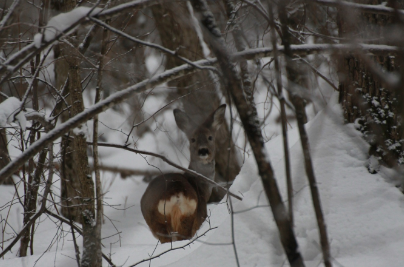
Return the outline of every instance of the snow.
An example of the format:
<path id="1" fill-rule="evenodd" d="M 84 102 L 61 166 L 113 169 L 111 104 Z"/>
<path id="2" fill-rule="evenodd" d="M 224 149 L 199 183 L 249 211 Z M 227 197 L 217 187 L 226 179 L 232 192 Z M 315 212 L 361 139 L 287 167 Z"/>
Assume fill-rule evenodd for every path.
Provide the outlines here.
<path id="1" fill-rule="evenodd" d="M 26 127 L 26 119 L 24 113 L 24 111 L 20 111 L 17 115 L 15 115 L 20 109 L 22 104 L 20 100 L 15 97 L 9 97 L 1 103 L 0 104 L 0 127 L 4 127 L 13 122 L 14 122 L 14 118 L 18 122 L 21 128 L 25 131 Z"/>
<path id="2" fill-rule="evenodd" d="M 43 35 L 44 34 L 38 33 L 36 35 L 35 33 L 34 39 L 34 43 L 36 48 L 40 48 L 42 43 Z"/>
<path id="3" fill-rule="evenodd" d="M 366 168 L 368 146 L 352 123 L 344 126 L 341 108 L 337 103 L 337 95 L 335 92 L 328 103 L 328 107 L 316 115 L 306 126 L 310 142 L 314 167 L 326 222 L 334 266 L 380 267 L 384 266 L 397 267 L 402 266 L 404 251 L 404 195 L 389 181 L 380 174 L 370 174 Z M 140 211 L 140 199 L 147 185 L 137 177 L 121 179 L 107 173 L 102 173 L 102 181 L 105 194 L 104 201 L 111 206 L 105 206 L 106 222 L 103 226 L 103 253 L 112 255 L 112 261 L 119 266 L 128 266 L 169 249 L 171 244 L 158 245 L 155 252 L 156 240 L 147 227 Z M 235 232 L 235 240 L 241 266 L 288 266 L 271 213 L 252 154 L 246 153 L 245 163 L 230 190 L 244 196 L 243 202 L 233 199 Z M 151 266 L 235 266 L 233 247 L 228 244 L 231 240 L 231 220 L 226 203 L 208 206 L 211 226 L 219 228 L 210 231 L 198 241 L 182 249 L 170 252 L 152 261 Z M 317 227 L 304 166 L 297 128 L 289 131 L 291 162 L 294 191 L 295 232 L 306 266 L 321 266 L 322 259 Z M 69 233 L 62 234 L 51 220 L 43 215 L 35 234 L 34 255 L 22 258 L 16 258 L 17 246 L 0 261 L 0 266 L 34 266 L 38 259 L 36 266 L 76 266 L 73 244 Z M 151 164 L 166 172 L 170 168 L 149 157 L 145 160 L 139 155 L 120 150 L 100 147 L 102 162 L 141 169 L 149 168 Z M 266 143 L 266 148 L 284 199 L 286 199 L 282 136 L 278 135 Z M 140 149 L 156 151 L 165 146 L 162 132 L 156 140 L 154 136 L 146 135 L 138 144 Z M 16 203 L 10 211 L 8 221 L 17 232 L 21 228 L 21 208 Z M 167 119 L 159 124 L 174 140 L 178 137 L 170 110 L 163 114 Z M 0 208 L 13 198 L 14 187 L 0 186 Z M 125 119 L 108 110 L 100 115 L 100 120 L 112 120 L 117 126 Z M 180 160 L 184 166 L 187 160 L 171 151 L 167 156 L 171 160 Z M 8 208 L 1 208 L 0 213 L 2 220 L 8 215 Z M 13 231 L 7 227 L 4 239 L 12 238 Z M 206 222 L 197 233 L 201 234 L 210 228 Z M 53 247 L 47 248 L 56 234 L 60 234 Z M 183 246 L 187 241 L 174 242 L 173 247 Z M 69 232 L 70 228 L 65 225 L 63 230 Z M 149 266 L 147 261 L 138 266 Z M 83 240 L 78 236 L 78 245 Z M 58 191 L 56 183 L 53 190 Z"/>
<path id="4" fill-rule="evenodd" d="M 78 127 L 77 127 L 73 129 L 73 133 L 76 135 L 80 135 L 87 136 L 88 134 L 88 130 L 87 125 L 88 124 L 84 123 L 83 124 Z"/>
<path id="5" fill-rule="evenodd" d="M 40 48 L 42 40 L 48 42 L 55 39 L 57 35 L 65 31 L 77 22 L 89 14 L 91 10 L 91 14 L 91 15 L 98 14 L 101 10 L 101 8 L 95 8 L 92 12 L 92 8 L 86 7 L 78 7 L 69 12 L 62 13 L 50 19 L 45 29 L 44 34 L 38 33 L 34 36 L 34 41 L 35 47 Z M 75 29 L 71 29 L 72 32 Z"/>

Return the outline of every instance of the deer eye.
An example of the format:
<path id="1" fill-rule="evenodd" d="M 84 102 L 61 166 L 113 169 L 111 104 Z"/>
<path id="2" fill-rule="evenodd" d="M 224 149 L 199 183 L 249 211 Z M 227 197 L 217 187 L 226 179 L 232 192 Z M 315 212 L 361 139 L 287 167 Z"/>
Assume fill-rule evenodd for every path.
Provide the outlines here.
<path id="1" fill-rule="evenodd" d="M 196 141 L 195 138 L 192 138 L 191 141 L 193 143 Z"/>
<path id="2" fill-rule="evenodd" d="M 213 139 L 212 135 L 211 137 L 210 135 L 208 138 L 209 141 L 212 141 Z"/>

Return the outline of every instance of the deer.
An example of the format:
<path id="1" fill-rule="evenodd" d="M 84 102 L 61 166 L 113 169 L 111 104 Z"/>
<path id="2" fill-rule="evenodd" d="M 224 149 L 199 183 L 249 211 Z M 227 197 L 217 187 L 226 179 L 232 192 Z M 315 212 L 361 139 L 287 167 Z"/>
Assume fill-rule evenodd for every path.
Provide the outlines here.
<path id="1" fill-rule="evenodd" d="M 143 216 L 153 235 L 162 243 L 191 239 L 199 229 L 207 217 L 207 203 L 212 192 L 212 185 L 203 180 L 188 173 L 167 173 L 154 178 L 149 184 L 141 199 L 141 209 Z M 216 149 L 215 142 L 216 134 L 221 125 L 225 122 L 225 114 L 226 104 L 223 104 L 214 111 L 200 124 L 196 123 L 188 114 L 178 109 L 174 109 L 174 118 L 179 129 L 184 132 L 190 144 L 190 161 L 188 169 L 195 171 L 213 180 L 215 175 L 215 157 Z"/>

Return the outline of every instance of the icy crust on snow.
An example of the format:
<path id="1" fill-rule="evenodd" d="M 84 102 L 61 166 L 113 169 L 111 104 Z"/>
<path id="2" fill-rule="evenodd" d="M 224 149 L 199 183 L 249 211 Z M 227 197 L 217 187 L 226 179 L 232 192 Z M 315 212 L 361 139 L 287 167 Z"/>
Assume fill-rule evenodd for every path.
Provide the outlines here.
<path id="1" fill-rule="evenodd" d="M 23 111 L 21 111 L 17 114 L 15 114 L 19 111 L 22 104 L 20 100 L 15 97 L 9 97 L 1 103 L 0 104 L 0 127 L 4 127 L 13 122 L 14 122 L 14 118 L 18 123 L 23 130 L 25 130 L 26 126 L 26 119 Z"/>
<path id="2" fill-rule="evenodd" d="M 91 9 L 93 8 L 85 7 L 79 7 L 69 11 L 71 12 L 62 13 L 50 19 L 43 34 L 37 33 L 34 37 L 34 43 L 37 48 L 41 47 L 42 40 L 47 42 L 53 40 L 57 35 L 66 30 L 79 20 L 88 15 L 91 10 L 91 15 L 98 14 L 101 10 L 101 8 L 95 8 L 92 12 Z"/>

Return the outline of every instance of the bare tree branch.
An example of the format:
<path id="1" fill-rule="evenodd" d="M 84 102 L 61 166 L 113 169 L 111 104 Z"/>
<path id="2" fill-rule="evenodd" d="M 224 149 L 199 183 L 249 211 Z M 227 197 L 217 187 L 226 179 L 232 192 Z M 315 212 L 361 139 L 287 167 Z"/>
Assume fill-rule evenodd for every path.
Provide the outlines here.
<path id="1" fill-rule="evenodd" d="M 360 4 L 351 2 L 335 0 L 309 0 L 312 2 L 322 5 L 334 7 L 340 7 L 357 9 L 358 10 L 365 13 L 377 14 L 388 15 L 395 15 L 396 11 L 394 8 L 388 7 L 382 4 L 378 5 L 372 5 Z M 401 20 L 404 16 L 404 10 L 403 10 L 398 9 L 397 12 L 400 16 Z"/>
<path id="2" fill-rule="evenodd" d="M 158 258 L 167 253 L 180 249 L 184 249 L 192 244 L 207 233 L 212 230 L 216 229 L 218 227 L 212 227 L 214 228 L 210 228 L 200 235 L 198 235 L 193 239 L 189 242 L 182 246 L 169 249 L 158 254 L 142 260 L 134 264 L 129 266 L 129 267 L 133 267 L 138 265 L 144 262 L 148 262 L 154 259 Z"/>
<path id="3" fill-rule="evenodd" d="M 188 64 L 198 69 L 205 70 L 210 70 L 216 72 L 218 71 L 215 67 L 194 65 L 196 64 L 195 63 L 186 58 L 182 57 L 177 54 L 177 51 L 173 51 L 169 49 L 157 44 L 144 41 L 136 38 L 109 25 L 97 19 L 90 17 L 88 18 L 93 21 L 99 25 L 127 39 L 139 44 L 157 49 L 165 53 L 178 58 Z"/>
<path id="4" fill-rule="evenodd" d="M 30 219 L 24 226 L 23 228 L 14 239 L 0 254 L 0 258 L 4 256 L 7 252 L 11 250 L 11 249 L 19 240 L 37 219 L 44 213 L 46 209 L 47 197 L 51 189 L 52 182 L 53 176 L 49 176 L 47 180 L 42 200 L 42 203 L 40 208 Z"/>
<path id="5" fill-rule="evenodd" d="M 0 33 L 3 30 L 7 22 L 14 10 L 18 5 L 20 1 L 21 0 L 14 0 L 7 13 L 0 22 Z"/>
<path id="6" fill-rule="evenodd" d="M 45 213 L 61 221 L 62 222 L 67 224 L 73 228 L 71 229 L 73 229 L 81 235 L 83 234 L 81 229 L 78 227 L 73 223 L 72 223 L 68 220 L 54 213 L 47 209 L 45 209 Z M 110 265 L 111 267 L 115 267 L 116 265 L 112 262 L 110 258 L 103 253 L 102 254 L 103 259 L 107 261 Z"/>

